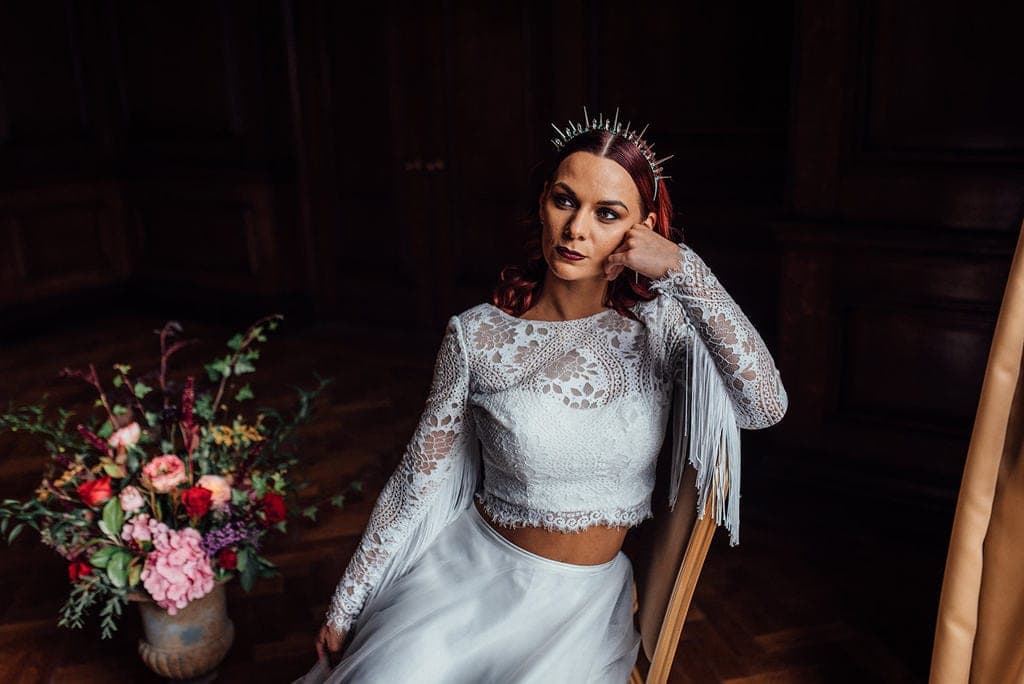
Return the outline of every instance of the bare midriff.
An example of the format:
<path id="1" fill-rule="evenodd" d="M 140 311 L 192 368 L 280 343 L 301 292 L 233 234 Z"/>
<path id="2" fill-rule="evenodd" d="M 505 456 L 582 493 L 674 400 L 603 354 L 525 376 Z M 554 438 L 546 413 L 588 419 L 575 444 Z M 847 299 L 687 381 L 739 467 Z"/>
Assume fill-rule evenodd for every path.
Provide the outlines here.
<path id="1" fill-rule="evenodd" d="M 579 565 L 597 565 L 613 560 L 622 547 L 629 528 L 621 526 L 615 527 L 596 525 L 580 532 L 561 532 L 539 527 L 521 527 L 511 528 L 498 525 L 489 515 L 479 500 L 474 499 L 474 503 L 484 520 L 503 537 L 517 546 L 538 555 L 561 562 Z"/>

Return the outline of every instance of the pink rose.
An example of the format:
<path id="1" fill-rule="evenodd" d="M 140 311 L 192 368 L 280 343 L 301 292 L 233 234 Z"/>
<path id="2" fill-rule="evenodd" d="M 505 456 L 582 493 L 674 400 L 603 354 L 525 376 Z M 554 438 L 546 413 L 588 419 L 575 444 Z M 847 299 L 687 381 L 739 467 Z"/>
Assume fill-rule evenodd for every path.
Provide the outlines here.
<path id="1" fill-rule="evenodd" d="M 127 447 L 136 444 L 140 438 L 141 432 L 139 424 L 133 421 L 127 425 L 115 431 L 108 439 L 108 444 L 116 449 L 121 446 Z"/>
<path id="2" fill-rule="evenodd" d="M 137 510 L 144 505 L 144 499 L 141 493 L 136 487 L 129 485 L 122 490 L 119 495 L 119 499 L 123 512 L 128 513 Z"/>
<path id="3" fill-rule="evenodd" d="M 178 456 L 171 454 L 164 454 L 153 459 L 143 467 L 143 483 L 160 493 L 168 493 L 186 481 L 185 465 Z"/>
<path id="4" fill-rule="evenodd" d="M 208 489 L 211 493 L 211 505 L 215 507 L 221 507 L 231 501 L 231 487 L 228 481 L 223 477 L 216 475 L 208 474 L 200 477 L 196 485 Z"/>

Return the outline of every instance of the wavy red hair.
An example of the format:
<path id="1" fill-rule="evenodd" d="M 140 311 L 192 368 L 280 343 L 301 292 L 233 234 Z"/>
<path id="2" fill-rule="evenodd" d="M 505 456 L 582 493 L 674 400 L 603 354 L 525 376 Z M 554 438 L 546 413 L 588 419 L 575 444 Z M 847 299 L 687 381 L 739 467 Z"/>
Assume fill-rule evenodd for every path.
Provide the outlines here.
<path id="1" fill-rule="evenodd" d="M 542 291 L 548 268 L 541 249 L 541 226 L 535 203 L 543 190 L 544 181 L 554 181 L 559 166 L 564 159 L 575 152 L 586 152 L 615 161 L 627 171 L 636 185 L 642 202 L 641 217 L 653 211 L 657 216 L 654 231 L 677 243 L 683 241 L 683 230 L 673 226 L 674 213 L 671 198 L 664 179 L 659 179 L 657 201 L 653 198 L 654 178 L 649 162 L 635 145 L 621 136 L 599 128 L 578 135 L 534 168 L 535 177 L 531 182 L 532 195 L 529 209 L 518 223 L 524 227 L 526 234 L 524 243 L 525 261 L 518 265 L 509 265 L 502 268 L 498 283 L 492 292 L 492 304 L 513 316 L 519 316 L 529 309 Z M 654 295 L 647 288 L 651 280 L 639 273 L 638 283 L 635 271 L 626 268 L 609 284 L 604 305 L 615 308 L 622 315 L 635 318 L 629 309 L 639 301 L 653 299 Z"/>

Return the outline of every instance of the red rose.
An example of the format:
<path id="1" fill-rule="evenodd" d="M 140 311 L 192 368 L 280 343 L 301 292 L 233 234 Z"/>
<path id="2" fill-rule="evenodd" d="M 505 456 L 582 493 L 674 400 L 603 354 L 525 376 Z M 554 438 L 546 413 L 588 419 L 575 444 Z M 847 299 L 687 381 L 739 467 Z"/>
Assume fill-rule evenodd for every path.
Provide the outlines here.
<path id="1" fill-rule="evenodd" d="M 228 548 L 224 548 L 217 556 L 217 562 L 223 569 L 230 570 L 235 570 L 237 567 L 237 552 Z"/>
<path id="2" fill-rule="evenodd" d="M 196 518 L 201 517 L 207 513 L 210 508 L 211 502 L 212 492 L 204 487 L 195 486 L 184 490 L 181 496 L 182 502 L 186 509 L 190 518 Z"/>
<path id="3" fill-rule="evenodd" d="M 286 515 L 286 511 L 283 498 L 279 494 L 272 492 L 266 492 L 261 500 L 262 509 L 264 513 L 265 523 L 268 526 L 272 525 L 285 519 Z"/>
<path id="4" fill-rule="evenodd" d="M 85 482 L 77 487 L 77 492 L 81 500 L 88 506 L 97 506 L 105 502 L 113 496 L 111 485 L 111 475 Z"/>
<path id="5" fill-rule="evenodd" d="M 68 573 L 70 581 L 75 581 L 80 577 L 86 575 L 91 574 L 91 567 L 89 564 L 82 561 L 76 561 L 69 564 L 68 569 Z"/>

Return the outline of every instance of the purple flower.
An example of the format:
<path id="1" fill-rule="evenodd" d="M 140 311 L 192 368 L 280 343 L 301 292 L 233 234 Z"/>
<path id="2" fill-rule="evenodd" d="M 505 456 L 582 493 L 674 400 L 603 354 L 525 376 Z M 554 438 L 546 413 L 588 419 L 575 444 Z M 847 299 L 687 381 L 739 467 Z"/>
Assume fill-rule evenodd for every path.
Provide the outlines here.
<path id="1" fill-rule="evenodd" d="M 202 543 L 203 548 L 209 557 L 213 557 L 223 548 L 245 541 L 249 542 L 258 548 L 259 538 L 259 528 L 245 521 L 233 521 L 220 528 L 207 532 L 204 536 Z"/>

